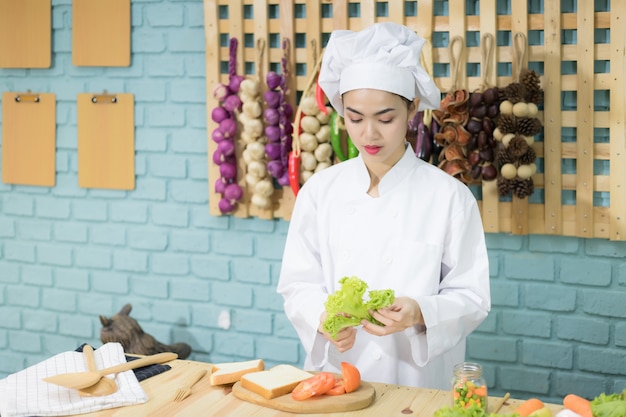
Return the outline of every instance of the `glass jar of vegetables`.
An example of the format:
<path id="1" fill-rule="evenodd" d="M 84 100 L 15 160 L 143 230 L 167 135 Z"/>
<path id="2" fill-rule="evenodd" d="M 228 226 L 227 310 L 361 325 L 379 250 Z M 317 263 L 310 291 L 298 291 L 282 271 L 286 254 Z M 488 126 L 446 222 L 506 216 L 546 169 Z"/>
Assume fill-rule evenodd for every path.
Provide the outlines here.
<path id="1" fill-rule="evenodd" d="M 486 381 L 483 376 L 482 367 L 480 364 L 472 362 L 463 362 L 454 366 L 454 373 L 451 383 L 453 406 L 464 408 L 469 408 L 473 406 L 487 411 L 487 398 L 488 398 Z"/>

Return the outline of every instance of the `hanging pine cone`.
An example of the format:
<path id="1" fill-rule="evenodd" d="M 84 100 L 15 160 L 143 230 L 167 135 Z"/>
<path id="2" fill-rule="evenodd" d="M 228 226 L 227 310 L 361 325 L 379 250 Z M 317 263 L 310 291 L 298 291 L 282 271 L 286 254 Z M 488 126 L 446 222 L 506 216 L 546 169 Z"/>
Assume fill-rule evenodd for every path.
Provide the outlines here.
<path id="1" fill-rule="evenodd" d="M 527 101 L 533 103 L 538 104 L 543 101 L 543 92 L 544 91 L 541 90 L 537 91 L 533 91 L 527 94 Z"/>
<path id="2" fill-rule="evenodd" d="M 509 141 L 508 150 L 511 156 L 516 159 L 522 155 L 526 153 L 529 148 L 528 144 L 523 136 L 517 135 Z"/>
<path id="3" fill-rule="evenodd" d="M 509 150 L 505 147 L 501 147 L 498 152 L 496 156 L 496 163 L 499 167 L 508 163 L 513 163 L 515 162 L 515 158 L 514 158 L 510 155 Z"/>
<path id="4" fill-rule="evenodd" d="M 503 102 L 501 101 L 509 100 L 509 94 L 505 87 L 501 88 L 498 88 L 497 92 L 498 94 L 498 102 Z"/>
<path id="5" fill-rule="evenodd" d="M 525 101 L 526 92 L 526 88 L 524 84 L 515 82 L 510 84 L 503 89 L 504 99 L 509 101 L 514 104 L 521 101 Z"/>
<path id="6" fill-rule="evenodd" d="M 497 126 L 501 133 L 505 134 L 509 133 L 513 133 L 517 132 L 517 118 L 513 115 L 505 114 L 501 114 L 497 122 Z"/>
<path id="7" fill-rule="evenodd" d="M 541 101 L 543 94 L 540 84 L 540 79 L 538 74 L 533 70 L 526 68 L 522 70 L 520 77 L 520 83 L 524 85 L 526 90 L 525 97 L 525 101 L 530 102 L 537 104 Z"/>
<path id="8" fill-rule="evenodd" d="M 520 75 L 520 83 L 524 84 L 527 88 L 534 89 L 540 89 L 540 78 L 537 72 L 531 69 L 527 68 L 523 68 Z"/>
<path id="9" fill-rule="evenodd" d="M 532 178 L 522 179 L 517 178 L 513 180 L 513 187 L 512 191 L 514 195 L 521 199 L 525 198 L 532 194 L 534 190 L 534 183 Z"/>
<path id="10" fill-rule="evenodd" d="M 534 118 L 525 117 L 523 118 L 518 118 L 516 121 L 517 128 L 517 132 L 525 136 L 533 136 L 537 134 L 541 131 L 542 125 L 540 119 Z"/>
<path id="11" fill-rule="evenodd" d="M 504 177 L 500 176 L 499 176 L 497 180 L 497 184 L 498 192 L 500 196 L 505 196 L 510 193 L 513 189 L 514 180 L 505 179 Z"/>
<path id="12" fill-rule="evenodd" d="M 535 162 L 536 158 L 536 153 L 532 147 L 528 147 L 527 151 L 519 157 L 519 163 L 525 165 L 527 165 Z"/>
<path id="13" fill-rule="evenodd" d="M 497 93 L 498 93 L 497 100 L 499 102 L 501 102 L 508 99 L 508 98 L 506 95 L 504 88 L 498 88 Z"/>

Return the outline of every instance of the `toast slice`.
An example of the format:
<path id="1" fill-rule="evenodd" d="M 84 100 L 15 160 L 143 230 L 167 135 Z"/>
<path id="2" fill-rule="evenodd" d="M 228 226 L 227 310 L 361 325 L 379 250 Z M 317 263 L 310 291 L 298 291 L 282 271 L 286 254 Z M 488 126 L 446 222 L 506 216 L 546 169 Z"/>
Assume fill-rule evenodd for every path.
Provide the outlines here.
<path id="1" fill-rule="evenodd" d="M 267 399 L 278 397 L 289 393 L 302 381 L 314 375 L 291 365 L 283 364 L 274 367 L 269 370 L 249 373 L 242 376 L 240 382 L 242 387 L 247 389 Z"/>
<path id="2" fill-rule="evenodd" d="M 266 368 L 262 359 L 253 360 L 240 362 L 234 362 L 215 364 L 213 366 L 210 377 L 210 381 L 211 385 L 220 385 L 233 383 L 239 381 L 242 376 L 248 373 L 262 371 Z"/>

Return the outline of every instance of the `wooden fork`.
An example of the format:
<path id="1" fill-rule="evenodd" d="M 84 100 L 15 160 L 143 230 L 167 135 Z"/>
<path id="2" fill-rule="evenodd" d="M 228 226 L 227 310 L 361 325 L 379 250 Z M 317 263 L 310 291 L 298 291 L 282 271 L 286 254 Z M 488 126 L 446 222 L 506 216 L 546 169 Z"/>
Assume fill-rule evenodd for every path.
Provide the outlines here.
<path id="1" fill-rule="evenodd" d="M 197 372 L 181 387 L 177 390 L 174 396 L 173 401 L 178 402 L 182 401 L 189 396 L 192 392 L 192 387 L 207 373 L 207 369 L 202 369 Z"/>

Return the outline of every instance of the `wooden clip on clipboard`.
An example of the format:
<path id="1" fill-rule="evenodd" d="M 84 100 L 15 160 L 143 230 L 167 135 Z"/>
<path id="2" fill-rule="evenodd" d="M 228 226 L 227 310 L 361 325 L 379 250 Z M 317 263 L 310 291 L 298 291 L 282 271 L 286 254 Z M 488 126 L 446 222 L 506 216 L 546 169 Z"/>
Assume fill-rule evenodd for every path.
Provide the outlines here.
<path id="1" fill-rule="evenodd" d="M 54 94 L 3 92 L 2 100 L 2 182 L 10 184 L 44 186 L 55 186 L 55 153 L 56 99 Z"/>
<path id="2" fill-rule="evenodd" d="M 85 93 L 77 96 L 78 153 L 78 174 L 79 186 L 85 188 L 97 188 L 130 190 L 135 188 L 134 112 L 134 98 L 132 94 L 91 94 Z"/>

